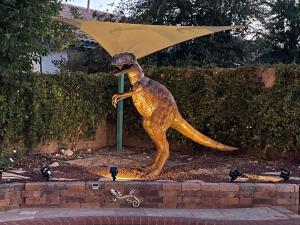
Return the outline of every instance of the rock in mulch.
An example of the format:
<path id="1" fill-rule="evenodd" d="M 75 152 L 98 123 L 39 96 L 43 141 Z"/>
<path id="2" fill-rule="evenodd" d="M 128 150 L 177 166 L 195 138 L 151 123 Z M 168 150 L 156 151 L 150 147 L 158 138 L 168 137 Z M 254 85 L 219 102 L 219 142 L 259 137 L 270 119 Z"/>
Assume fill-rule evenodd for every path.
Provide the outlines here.
<path id="1" fill-rule="evenodd" d="M 30 179 L 29 177 L 16 174 L 7 172 L 3 172 L 2 175 L 2 179 L 5 180 L 17 180 L 22 179 L 20 180 L 26 179 Z"/>
<path id="2" fill-rule="evenodd" d="M 55 162 L 51 164 L 50 163 L 49 167 L 54 168 L 59 166 L 59 163 L 57 162 Z"/>
<path id="3" fill-rule="evenodd" d="M 50 181 L 76 181 L 79 179 L 75 179 L 63 178 L 50 178 Z"/>
<path id="4" fill-rule="evenodd" d="M 13 173 L 18 174 L 22 174 L 27 172 L 21 168 L 19 169 L 15 169 L 7 171 Z"/>
<path id="5" fill-rule="evenodd" d="M 68 149 L 67 150 L 63 149 L 61 151 L 62 154 L 69 157 L 73 155 L 74 153 L 72 150 Z"/>

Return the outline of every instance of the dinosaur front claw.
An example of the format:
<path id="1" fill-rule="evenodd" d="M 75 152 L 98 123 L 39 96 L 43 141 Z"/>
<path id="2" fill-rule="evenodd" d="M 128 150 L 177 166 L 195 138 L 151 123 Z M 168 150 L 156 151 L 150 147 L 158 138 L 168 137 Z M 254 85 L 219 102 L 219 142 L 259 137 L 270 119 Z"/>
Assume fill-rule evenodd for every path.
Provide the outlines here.
<path id="1" fill-rule="evenodd" d="M 121 100 L 120 95 L 116 94 L 114 96 L 113 94 L 112 101 L 112 105 L 116 108 L 118 101 L 120 101 Z"/>

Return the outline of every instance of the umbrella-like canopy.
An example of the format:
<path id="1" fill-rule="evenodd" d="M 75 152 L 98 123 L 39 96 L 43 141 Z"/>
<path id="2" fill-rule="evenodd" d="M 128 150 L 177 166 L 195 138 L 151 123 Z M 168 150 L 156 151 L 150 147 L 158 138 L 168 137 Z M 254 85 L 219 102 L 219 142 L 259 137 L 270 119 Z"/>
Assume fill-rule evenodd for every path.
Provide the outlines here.
<path id="1" fill-rule="evenodd" d="M 131 24 L 122 23 L 104 22 L 91 20 L 71 19 L 67 19 L 55 17 L 59 21 L 65 22 L 78 28 L 94 39 L 112 56 L 119 53 L 128 52 L 135 54 L 138 59 L 160 50 L 174 45 L 191 39 L 210 34 L 231 29 L 240 28 L 240 26 L 173 26 L 153 25 Z"/>

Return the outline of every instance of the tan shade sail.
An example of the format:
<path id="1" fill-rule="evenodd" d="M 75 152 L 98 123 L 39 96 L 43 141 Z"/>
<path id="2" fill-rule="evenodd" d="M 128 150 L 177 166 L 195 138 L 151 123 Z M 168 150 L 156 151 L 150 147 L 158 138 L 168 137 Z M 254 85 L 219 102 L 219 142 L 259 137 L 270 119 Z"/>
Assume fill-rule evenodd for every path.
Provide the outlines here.
<path id="1" fill-rule="evenodd" d="M 77 27 L 95 40 L 112 56 L 119 53 L 126 52 L 134 53 L 137 58 L 141 58 L 157 51 L 191 39 L 210 34 L 231 29 L 240 28 L 240 26 L 171 26 L 153 25 L 131 24 L 121 23 L 103 22 L 91 20 L 69 19 L 65 19 L 56 17 L 55 19 Z"/>

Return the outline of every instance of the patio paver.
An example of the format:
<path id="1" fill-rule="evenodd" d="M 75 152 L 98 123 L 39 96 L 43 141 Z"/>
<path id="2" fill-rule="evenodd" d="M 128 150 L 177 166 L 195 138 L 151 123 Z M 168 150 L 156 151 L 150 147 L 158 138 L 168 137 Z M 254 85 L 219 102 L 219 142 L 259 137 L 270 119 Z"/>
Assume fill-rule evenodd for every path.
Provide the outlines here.
<path id="1" fill-rule="evenodd" d="M 286 209 L 279 207 L 263 207 L 261 208 L 227 209 L 156 209 L 140 208 L 136 209 L 130 208 L 106 209 L 108 208 L 94 209 L 76 209 L 54 208 L 27 208 L 11 210 L 6 212 L 0 212 L 0 225 L 18 225 L 20 224 L 25 225 L 42 224 L 46 225 L 50 224 L 73 225 L 79 224 L 92 225 L 167 225 L 217 225 L 300 225 L 300 216 Z"/>

